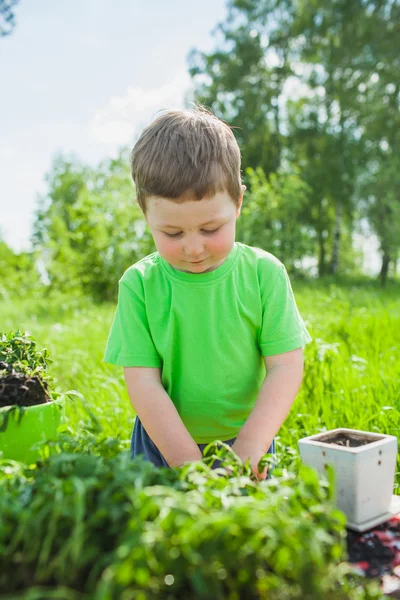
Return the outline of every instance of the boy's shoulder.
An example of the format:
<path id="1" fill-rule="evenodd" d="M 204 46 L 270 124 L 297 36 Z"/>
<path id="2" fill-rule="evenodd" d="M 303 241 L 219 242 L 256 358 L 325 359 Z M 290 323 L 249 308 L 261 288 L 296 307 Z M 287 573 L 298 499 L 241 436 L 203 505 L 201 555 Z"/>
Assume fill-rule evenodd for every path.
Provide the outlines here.
<path id="1" fill-rule="evenodd" d="M 161 264 L 161 258 L 158 252 L 153 252 L 138 261 L 129 267 L 123 274 L 120 280 L 120 283 L 124 283 L 128 285 L 131 283 L 136 283 L 140 280 L 144 280 L 152 277 L 160 272 Z"/>
<path id="2" fill-rule="evenodd" d="M 258 281 L 260 294 L 264 302 L 269 302 L 269 299 L 273 299 L 276 304 L 277 298 L 282 300 L 282 305 L 285 305 L 288 289 L 290 286 L 290 281 L 284 265 L 276 256 L 260 248 L 243 245 L 242 252 L 245 263 L 246 259 L 250 264 L 248 271 L 252 269 L 253 277 L 255 272 Z"/>
<path id="3" fill-rule="evenodd" d="M 269 252 L 260 248 L 243 244 L 238 242 L 238 244 L 241 248 L 242 251 L 243 263 L 250 268 L 254 268 L 262 274 L 271 274 L 280 272 L 285 269 L 284 264 L 275 256 Z"/>

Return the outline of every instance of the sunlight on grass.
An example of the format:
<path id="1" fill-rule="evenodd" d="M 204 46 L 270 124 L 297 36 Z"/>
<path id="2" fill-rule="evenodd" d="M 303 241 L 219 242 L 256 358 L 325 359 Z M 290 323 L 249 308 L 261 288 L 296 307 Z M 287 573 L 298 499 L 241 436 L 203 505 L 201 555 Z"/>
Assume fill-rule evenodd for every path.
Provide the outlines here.
<path id="1" fill-rule="evenodd" d="M 400 345 L 400 294 L 397 286 L 384 290 L 375 285 L 347 285 L 295 282 L 293 286 L 300 311 L 314 340 L 305 349 L 305 373 L 302 387 L 291 411 L 277 438 L 278 450 L 284 463 L 298 459 L 297 439 L 323 430 L 338 427 L 347 427 L 399 435 L 400 375 L 398 352 Z M 59 391 L 76 390 L 98 418 L 105 434 L 129 440 L 135 415 L 123 382 L 122 369 L 102 362 L 103 354 L 114 311 L 114 305 L 94 305 L 87 300 L 60 296 L 51 300 L 43 299 L 36 300 L 20 299 L 0 306 L 3 331 L 27 330 L 39 344 L 48 348 L 53 361 L 50 370 Z M 69 402 L 68 414 L 76 430 L 85 413 L 78 398 L 73 402 Z"/>

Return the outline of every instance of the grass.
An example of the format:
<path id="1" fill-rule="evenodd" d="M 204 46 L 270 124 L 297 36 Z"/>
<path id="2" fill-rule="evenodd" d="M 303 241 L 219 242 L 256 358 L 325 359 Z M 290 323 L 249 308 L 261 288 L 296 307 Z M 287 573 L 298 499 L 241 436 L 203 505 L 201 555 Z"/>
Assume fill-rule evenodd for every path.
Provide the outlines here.
<path id="1" fill-rule="evenodd" d="M 376 282 L 342 282 L 338 284 L 330 280 L 306 282 L 292 282 L 299 309 L 314 340 L 305 349 L 306 366 L 302 387 L 288 417 L 277 436 L 278 452 L 283 463 L 298 459 L 297 442 L 299 438 L 327 429 L 346 427 L 386 433 L 399 436 L 400 426 L 400 363 L 398 353 L 400 345 L 400 286 L 393 284 L 382 290 Z M 134 413 L 125 388 L 121 369 L 101 362 L 114 311 L 113 304 L 95 305 L 86 299 L 61 296 L 50 298 L 16 298 L 0 303 L 1 329 L 7 332 L 18 328 L 28 331 L 40 345 L 47 347 L 53 360 L 50 371 L 60 391 L 75 390 L 79 395 L 76 403 L 72 403 L 69 411 L 74 427 L 78 428 L 82 413 L 79 407 L 79 397 L 89 405 L 101 422 L 105 434 L 116 437 L 128 444 L 133 424 Z M 400 485 L 400 471 L 396 478 L 396 486 Z"/>

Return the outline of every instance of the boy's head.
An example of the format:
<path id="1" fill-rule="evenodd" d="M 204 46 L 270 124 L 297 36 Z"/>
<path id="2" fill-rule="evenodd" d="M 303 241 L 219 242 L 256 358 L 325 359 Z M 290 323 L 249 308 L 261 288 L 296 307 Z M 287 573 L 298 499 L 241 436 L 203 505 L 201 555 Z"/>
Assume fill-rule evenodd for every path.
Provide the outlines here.
<path id="1" fill-rule="evenodd" d="M 189 194 L 197 200 L 213 196 L 218 192 L 226 191 L 234 203 L 238 203 L 241 195 L 240 150 L 231 129 L 226 124 L 204 108 L 199 108 L 191 110 L 171 111 L 160 116 L 143 131 L 131 154 L 131 169 L 136 188 L 137 199 L 142 211 L 146 214 L 148 198 L 161 197 L 182 201 L 183 196 Z"/>
<path id="2" fill-rule="evenodd" d="M 137 200 L 146 218 L 161 256 L 177 269 L 197 273 L 212 270 L 222 264 L 232 248 L 235 236 L 235 224 L 240 212 L 244 188 L 241 183 L 240 166 L 240 150 L 231 129 L 223 122 L 202 107 L 192 110 L 172 111 L 164 114 L 143 131 L 131 154 L 131 164 L 132 176 L 136 186 Z"/>

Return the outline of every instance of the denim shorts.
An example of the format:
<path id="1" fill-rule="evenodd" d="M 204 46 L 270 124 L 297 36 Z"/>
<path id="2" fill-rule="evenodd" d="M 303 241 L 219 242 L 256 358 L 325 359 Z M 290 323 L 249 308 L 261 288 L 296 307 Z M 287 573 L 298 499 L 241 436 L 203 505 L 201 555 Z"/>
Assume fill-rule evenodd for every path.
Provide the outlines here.
<path id="1" fill-rule="evenodd" d="M 144 455 L 145 460 L 151 462 L 158 467 L 169 467 L 167 462 L 147 433 L 142 424 L 138 416 L 136 416 L 132 436 L 130 449 L 132 458 L 134 458 L 139 455 Z M 268 451 L 268 454 L 274 455 L 276 454 L 275 441 L 274 439 Z M 270 465 L 267 474 L 267 478 L 271 477 L 273 469 L 273 465 Z M 236 438 L 233 438 L 224 442 L 230 446 L 232 446 Z M 202 452 L 208 444 L 197 444 L 201 452 Z M 215 461 L 212 468 L 216 468 L 220 466 L 220 461 Z"/>

